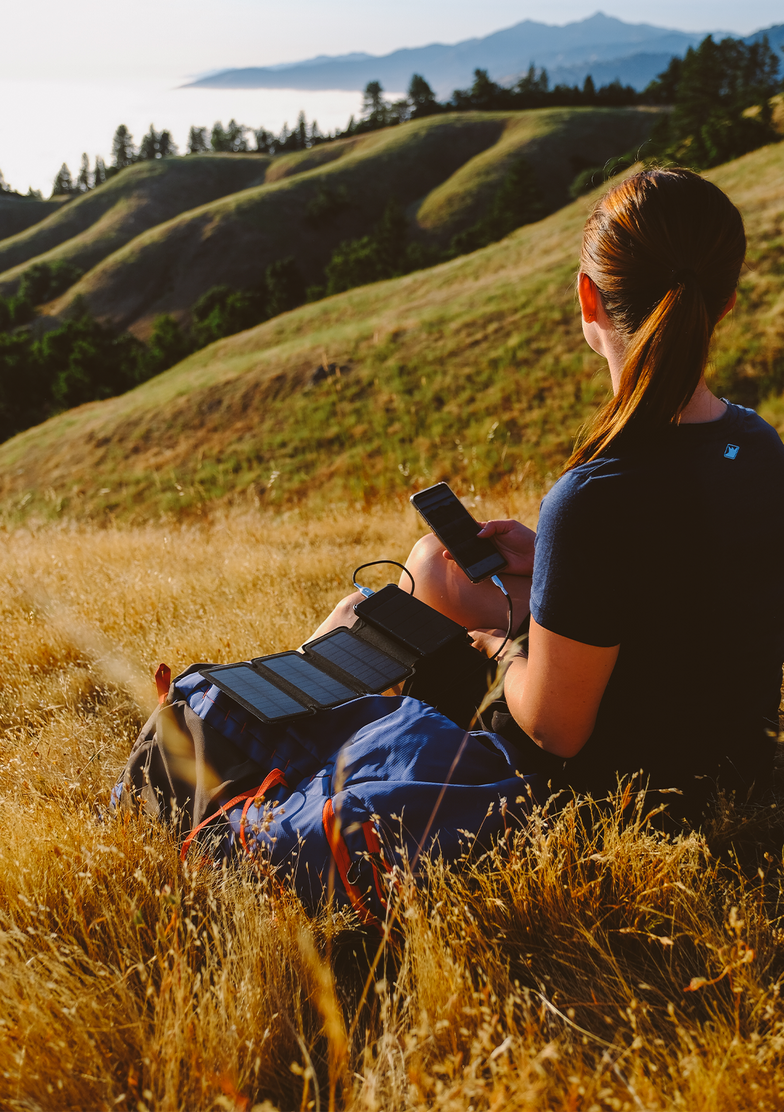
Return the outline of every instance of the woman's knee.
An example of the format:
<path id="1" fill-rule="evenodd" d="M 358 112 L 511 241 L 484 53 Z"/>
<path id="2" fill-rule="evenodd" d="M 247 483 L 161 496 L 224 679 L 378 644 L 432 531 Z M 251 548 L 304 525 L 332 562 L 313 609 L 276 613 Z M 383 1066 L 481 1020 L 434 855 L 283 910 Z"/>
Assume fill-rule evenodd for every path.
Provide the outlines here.
<path id="1" fill-rule="evenodd" d="M 442 543 L 434 534 L 430 533 L 417 540 L 406 561 L 406 565 L 417 583 L 423 586 L 434 579 L 442 580 L 446 571 L 446 561 L 443 556 L 444 547 Z M 405 575 L 401 579 L 401 584 L 409 581 Z"/>
<path id="2" fill-rule="evenodd" d="M 361 592 L 356 591 L 339 601 L 330 614 L 310 636 L 309 641 L 325 634 L 336 628 L 345 626 L 352 627 L 357 618 L 353 607 L 364 598 Z"/>

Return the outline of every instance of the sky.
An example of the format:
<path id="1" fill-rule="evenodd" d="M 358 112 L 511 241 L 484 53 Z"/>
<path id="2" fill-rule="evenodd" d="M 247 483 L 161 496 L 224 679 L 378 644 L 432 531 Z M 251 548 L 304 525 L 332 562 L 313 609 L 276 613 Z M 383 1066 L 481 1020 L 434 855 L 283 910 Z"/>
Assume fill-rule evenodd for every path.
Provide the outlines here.
<path id="1" fill-rule="evenodd" d="M 171 129 L 182 151 L 190 123 L 200 126 L 234 117 L 249 126 L 279 132 L 284 121 L 293 125 L 300 108 L 325 131 L 343 127 L 362 102 L 359 93 L 262 90 L 192 90 L 179 88 L 193 77 L 223 69 L 303 60 L 318 55 L 359 51 L 381 55 L 400 48 L 483 36 L 526 19 L 558 24 L 586 18 L 598 10 L 596 0 L 550 0 L 545 10 L 538 0 L 398 0 L 385 6 L 360 0 L 139 0 L 126 5 L 112 0 L 10 0 L 4 6 L 0 39 L 0 170 L 11 187 L 23 192 L 30 186 L 47 194 L 63 160 L 76 172 L 82 152 L 109 158 L 112 134 L 119 123 L 127 123 L 138 142 L 150 123 Z M 742 35 L 784 20 L 781 0 L 657 0 L 600 0 L 601 10 L 622 20 L 695 31 L 719 29 Z"/>

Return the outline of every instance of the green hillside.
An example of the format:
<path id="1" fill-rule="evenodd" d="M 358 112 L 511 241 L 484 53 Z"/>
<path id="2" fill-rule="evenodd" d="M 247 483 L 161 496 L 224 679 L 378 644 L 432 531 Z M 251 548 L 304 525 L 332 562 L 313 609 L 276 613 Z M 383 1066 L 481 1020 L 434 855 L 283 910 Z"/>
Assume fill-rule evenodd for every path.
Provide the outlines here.
<path id="1" fill-rule="evenodd" d="M 539 184 L 551 211 L 569 203 L 568 186 L 581 168 L 599 165 L 619 154 L 642 147 L 656 118 L 654 110 L 646 108 L 609 109 L 576 109 L 562 108 L 517 113 L 509 119 L 499 139 L 491 148 L 472 159 L 426 197 L 417 210 L 416 218 L 419 228 L 443 241 L 472 223 L 481 216 L 489 198 L 510 165 L 522 153 L 535 169 Z"/>
<path id="2" fill-rule="evenodd" d="M 418 486 L 448 476 L 460 490 L 536 488 L 559 469 L 579 424 L 607 394 L 601 361 L 583 343 L 574 294 L 574 277 L 581 230 L 591 199 L 585 198 L 481 251 L 428 270 L 359 289 L 303 307 L 208 348 L 128 394 L 72 410 L 0 445 L 0 500 L 10 520 L 22 515 L 101 515 L 143 519 L 165 512 L 193 513 L 221 499 L 248 499 L 250 504 L 280 508 L 304 499 L 315 505 L 369 503 L 378 497 L 402 497 Z M 751 265 L 742 279 L 738 307 L 720 327 L 715 357 L 718 390 L 751 405 L 784 389 L 784 331 L 781 229 L 784 224 L 784 145 L 774 145 L 719 168 L 709 175 L 739 204 L 748 225 Z M 762 407 L 765 415 L 784 418 L 784 406 L 774 401 Z M 340 366 L 340 375 L 318 372 L 323 363 Z"/>
<path id="3" fill-rule="evenodd" d="M 210 155 L 142 162 L 130 167 L 98 188 L 55 207 L 56 211 L 19 234 L 0 240 L 0 295 L 13 293 L 26 266 L 33 262 L 51 262 L 64 259 L 86 271 L 143 232 L 183 212 L 264 180 L 270 157 L 262 155 Z"/>
<path id="4" fill-rule="evenodd" d="M 219 282 L 244 289 L 258 284 L 271 262 L 293 255 L 309 285 L 323 281 L 323 269 L 339 242 L 368 233 L 393 196 L 408 210 L 413 235 L 440 245 L 486 206 L 514 158 L 528 157 L 550 210 L 568 201 L 568 185 L 585 162 L 599 163 L 643 142 L 651 129 L 653 114 L 641 109 L 558 109 L 515 113 L 455 113 L 416 121 L 271 160 L 264 182 L 201 205 L 138 228 L 139 234 L 121 241 L 111 255 L 105 250 L 109 240 L 97 224 L 86 234 L 90 245 L 100 238 L 102 259 L 50 309 L 57 314 L 66 313 L 76 296 L 83 297 L 90 311 L 102 321 L 146 337 L 156 315 L 168 312 L 182 319 L 201 294 Z M 66 243 L 57 251 L 76 261 L 88 259 L 91 246 L 77 256 Z M 174 160 L 185 182 L 192 165 L 191 159 Z M 21 271 L 0 274 L 0 290 Z"/>
<path id="5" fill-rule="evenodd" d="M 54 213 L 66 202 L 67 198 L 60 196 L 44 199 L 0 192 L 0 241 L 9 237 L 14 236 L 32 226 L 39 223 Z"/>

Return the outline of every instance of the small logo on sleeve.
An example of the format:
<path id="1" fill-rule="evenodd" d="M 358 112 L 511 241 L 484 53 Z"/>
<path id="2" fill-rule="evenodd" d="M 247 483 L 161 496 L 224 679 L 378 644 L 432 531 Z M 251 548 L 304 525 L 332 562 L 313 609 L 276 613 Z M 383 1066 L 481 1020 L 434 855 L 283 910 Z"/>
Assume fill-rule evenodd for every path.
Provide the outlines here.
<path id="1" fill-rule="evenodd" d="M 737 445 L 728 443 L 725 448 L 724 453 L 724 458 L 735 460 L 741 448 Z"/>

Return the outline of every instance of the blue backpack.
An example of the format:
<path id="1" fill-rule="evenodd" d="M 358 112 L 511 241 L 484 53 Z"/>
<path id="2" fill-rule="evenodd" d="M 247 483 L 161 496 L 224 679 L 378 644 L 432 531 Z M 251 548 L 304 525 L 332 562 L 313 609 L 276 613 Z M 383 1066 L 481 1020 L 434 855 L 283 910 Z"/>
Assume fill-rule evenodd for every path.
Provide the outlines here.
<path id="1" fill-rule="evenodd" d="M 402 865 L 415 869 L 424 851 L 453 862 L 468 852 L 482 852 L 507 831 L 526 821 L 533 804 L 545 802 L 549 792 L 541 776 L 517 773 L 513 747 L 494 732 L 466 731 L 417 698 L 368 695 L 307 717 L 273 725 L 261 722 L 200 674 L 198 663 L 174 680 L 159 707 L 142 730 L 112 796 L 119 809 L 140 806 L 154 816 L 174 823 L 182 840 L 182 859 L 201 855 L 218 862 L 245 857 L 264 860 L 313 911 L 329 896 L 339 905 L 352 905 L 364 923 L 379 925 L 386 915 L 389 886 Z"/>

